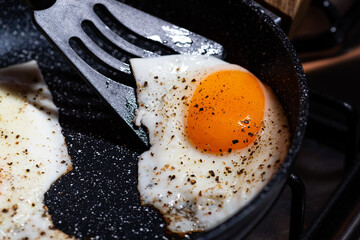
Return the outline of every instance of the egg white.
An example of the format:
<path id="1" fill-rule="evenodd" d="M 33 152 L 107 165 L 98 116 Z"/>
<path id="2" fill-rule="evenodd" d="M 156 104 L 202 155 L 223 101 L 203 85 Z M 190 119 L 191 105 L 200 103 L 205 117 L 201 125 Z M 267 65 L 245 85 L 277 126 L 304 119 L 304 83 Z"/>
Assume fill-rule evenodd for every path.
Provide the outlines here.
<path id="1" fill-rule="evenodd" d="M 40 71 L 35 60 L 27 63 L 16 65 L 0 70 L 0 239 L 74 239 L 59 230 L 55 229 L 44 203 L 44 195 L 53 182 L 72 168 L 71 162 L 58 120 L 58 111 L 52 100 L 51 94 L 41 75 Z"/>
<path id="2" fill-rule="evenodd" d="M 181 233 L 208 230 L 230 217 L 251 200 L 267 183 L 276 171 L 285 157 L 290 143 L 288 122 L 281 105 L 269 87 L 261 84 L 265 97 L 265 110 L 263 124 L 263 130 L 255 141 L 246 148 L 222 154 L 209 153 L 196 148 L 187 137 L 186 130 L 186 117 L 191 98 L 200 81 L 211 73 L 222 70 L 233 70 L 248 71 L 243 68 L 212 57 L 184 55 L 174 55 L 154 58 L 140 59 L 130 59 L 131 65 L 137 85 L 137 94 L 139 107 L 135 121 L 137 125 L 143 124 L 148 129 L 151 148 L 140 156 L 138 167 L 138 187 L 142 204 L 152 205 L 160 211 L 167 222 L 167 226 L 170 231 Z"/>

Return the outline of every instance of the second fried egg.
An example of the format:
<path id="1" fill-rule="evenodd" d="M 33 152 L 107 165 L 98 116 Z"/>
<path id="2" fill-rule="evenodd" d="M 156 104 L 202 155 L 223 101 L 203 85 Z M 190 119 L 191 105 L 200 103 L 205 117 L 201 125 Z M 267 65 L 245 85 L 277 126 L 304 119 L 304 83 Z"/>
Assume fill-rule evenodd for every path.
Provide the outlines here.
<path id="1" fill-rule="evenodd" d="M 44 194 L 57 179 L 72 169 L 72 165 L 58 119 L 58 110 L 53 102 L 51 93 L 42 76 L 36 61 L 31 61 L 26 63 L 11 66 L 0 70 L 0 239 L 8 240 L 39 239 L 57 239 L 61 240 L 76 239 L 55 228 L 53 224 L 47 208 L 44 204 Z"/>
<path id="2" fill-rule="evenodd" d="M 138 167 L 139 175 L 138 187 L 142 204 L 153 205 L 162 213 L 170 231 L 181 233 L 207 230 L 224 221 L 252 199 L 267 183 L 276 171 L 285 157 L 290 143 L 290 136 L 287 118 L 281 105 L 269 87 L 262 83 L 246 69 L 215 58 L 205 56 L 173 55 L 161 57 L 142 59 L 134 59 L 130 61 L 137 84 L 138 109 L 136 121 L 137 125 L 142 124 L 148 128 L 151 148 L 140 156 Z"/>

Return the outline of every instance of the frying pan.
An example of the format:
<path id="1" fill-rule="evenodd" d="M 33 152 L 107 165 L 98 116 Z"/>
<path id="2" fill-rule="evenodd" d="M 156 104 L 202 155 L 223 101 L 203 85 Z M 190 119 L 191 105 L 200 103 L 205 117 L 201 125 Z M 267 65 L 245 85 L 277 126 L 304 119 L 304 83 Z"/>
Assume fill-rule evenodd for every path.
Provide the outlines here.
<path id="1" fill-rule="evenodd" d="M 137 189 L 137 157 L 144 150 L 129 139 L 127 130 L 119 126 L 117 116 L 107 108 L 90 87 L 81 80 L 31 23 L 30 9 L 21 0 L 11 1 L 0 0 L 1 7 L 0 18 L 0 67 L 33 59 L 37 60 L 53 95 L 55 104 L 59 107 L 60 121 L 74 166 L 73 170 L 54 183 L 50 190 L 46 193 L 45 201 L 56 227 L 67 233 L 83 239 L 94 237 L 101 239 L 134 239 L 183 238 L 167 233 L 164 229 L 165 225 L 159 214 L 151 207 L 141 206 Z M 284 107 L 291 125 L 292 141 L 287 157 L 277 173 L 257 197 L 232 217 L 212 230 L 202 233 L 194 233 L 186 236 L 195 239 L 219 239 L 242 238 L 252 229 L 273 203 L 285 185 L 303 138 L 307 120 L 308 98 L 305 77 L 300 63 L 293 48 L 284 33 L 257 7 L 247 0 L 242 1 L 158 0 L 149 1 L 131 0 L 123 2 L 139 9 L 197 33 L 222 44 L 227 52 L 226 61 L 244 66 L 272 88 Z"/>

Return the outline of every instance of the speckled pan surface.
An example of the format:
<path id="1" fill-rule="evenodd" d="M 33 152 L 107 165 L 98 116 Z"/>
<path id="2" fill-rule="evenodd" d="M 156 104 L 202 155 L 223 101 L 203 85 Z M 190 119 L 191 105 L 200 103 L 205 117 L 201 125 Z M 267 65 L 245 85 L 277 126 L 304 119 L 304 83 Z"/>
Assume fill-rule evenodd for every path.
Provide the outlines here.
<path id="1" fill-rule="evenodd" d="M 83 239 L 96 236 L 100 239 L 153 239 L 174 238 L 164 231 L 164 223 L 156 211 L 151 208 L 140 206 L 137 189 L 137 157 L 142 151 L 128 139 L 126 130 L 117 125 L 117 116 L 107 109 L 91 88 L 84 83 L 38 31 L 31 22 L 30 10 L 21 0 L 11 1 L 0 0 L 0 67 L 33 59 L 37 60 L 54 97 L 54 101 L 60 111 L 60 120 L 74 166 L 74 170 L 56 182 L 46 195 L 46 202 L 56 226 L 65 232 Z M 234 233 L 239 237 L 243 236 L 266 210 L 282 188 L 300 145 L 305 128 L 308 104 L 305 80 L 302 69 L 294 53 L 293 49 L 280 31 L 255 7 L 248 1 L 167 1 L 163 0 L 149 1 L 132 0 L 124 2 L 137 8 L 203 35 L 222 44 L 227 52 L 227 61 L 239 64 L 247 68 L 272 87 L 285 107 L 292 125 L 293 143 L 283 166 L 273 180 L 258 198 L 231 219 L 210 232 L 190 235 L 191 238 L 218 239 L 232 237 Z"/>

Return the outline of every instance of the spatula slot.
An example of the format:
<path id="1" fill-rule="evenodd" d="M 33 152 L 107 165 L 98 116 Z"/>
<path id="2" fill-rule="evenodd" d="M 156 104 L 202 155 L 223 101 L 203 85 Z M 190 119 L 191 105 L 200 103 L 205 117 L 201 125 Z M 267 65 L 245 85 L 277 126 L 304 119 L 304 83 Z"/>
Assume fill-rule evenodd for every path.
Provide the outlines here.
<path id="1" fill-rule="evenodd" d="M 128 86 L 135 87 L 135 82 L 132 77 L 132 76 L 123 72 L 110 67 L 99 58 L 91 51 L 88 48 L 82 41 L 79 37 L 73 37 L 69 39 L 69 44 L 71 47 L 76 53 L 78 55 L 90 66 L 95 70 L 108 78 L 109 78 L 116 81 L 126 85 Z"/>
<path id="2" fill-rule="evenodd" d="M 85 33 L 100 47 L 109 54 L 114 57 L 123 62 L 128 63 L 129 58 L 133 57 L 137 57 L 136 56 L 130 53 L 129 53 L 122 49 L 118 47 L 109 40 L 95 27 L 94 23 L 88 20 L 86 20 L 82 22 L 81 26 Z"/>
<path id="3" fill-rule="evenodd" d="M 130 43 L 142 49 L 144 49 L 154 53 L 158 55 L 165 55 L 174 54 L 177 52 L 172 49 L 160 43 L 144 37 L 136 33 L 129 29 L 116 19 L 104 5 L 100 4 L 94 4 L 94 10 L 95 14 L 101 19 L 106 26 L 119 36 Z"/>

